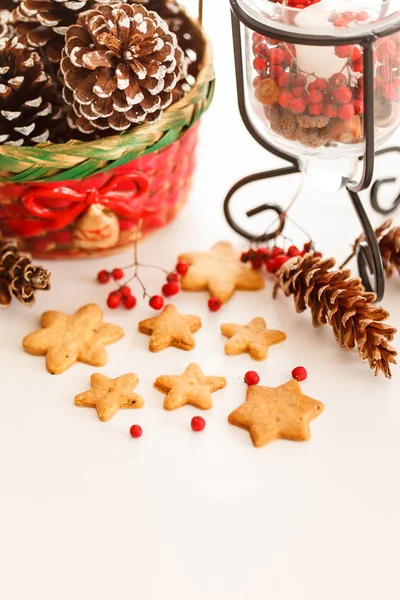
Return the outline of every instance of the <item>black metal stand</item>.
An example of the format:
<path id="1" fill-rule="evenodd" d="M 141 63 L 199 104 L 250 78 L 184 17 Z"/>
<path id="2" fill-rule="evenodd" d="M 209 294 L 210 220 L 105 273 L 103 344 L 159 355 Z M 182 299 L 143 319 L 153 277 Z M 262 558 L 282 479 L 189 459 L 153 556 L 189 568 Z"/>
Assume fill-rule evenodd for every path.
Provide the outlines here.
<path id="1" fill-rule="evenodd" d="M 363 46 L 364 68 L 364 132 L 365 144 L 363 156 L 363 171 L 359 182 L 349 181 L 345 182 L 346 188 L 360 222 L 366 240 L 358 248 L 357 260 L 360 276 L 366 289 L 375 293 L 379 302 L 383 297 L 385 285 L 384 271 L 378 242 L 358 193 L 369 187 L 373 179 L 375 155 L 374 92 L 374 45 L 376 34 L 353 39 L 352 41 Z M 234 185 L 228 193 L 224 202 L 224 213 L 228 223 L 237 233 L 249 240 L 254 240 L 254 235 L 236 223 L 232 216 L 229 205 L 232 198 L 236 191 L 251 182 L 278 177 L 300 172 L 300 163 L 298 157 L 286 153 L 272 145 L 257 131 L 250 118 L 247 110 L 244 80 L 241 32 L 241 22 L 253 31 L 266 35 L 262 26 L 243 11 L 236 0 L 231 0 L 231 9 L 237 91 L 239 110 L 243 121 L 250 134 L 264 149 L 289 163 L 292 166 L 259 173 L 243 178 Z M 316 46 L 341 45 L 339 41 L 319 36 L 307 36 L 307 43 L 295 33 L 282 32 L 269 27 L 267 33 L 277 39 L 284 39 L 296 43 L 305 43 Z M 257 237 L 257 241 L 263 242 L 276 238 L 283 230 L 285 223 L 284 209 L 275 204 L 265 203 L 245 213 L 250 217 L 265 211 L 274 211 L 280 218 L 278 228 L 274 231 Z M 371 187 L 371 206 L 381 214 L 390 214 L 400 203 L 400 193 L 388 210 L 380 206 L 378 199 L 378 192 L 384 183 L 394 183 L 395 178 L 378 179 Z M 390 152 L 400 152 L 400 148 L 392 147 L 376 152 L 380 155 Z M 348 39 L 341 44 L 349 43 Z"/>

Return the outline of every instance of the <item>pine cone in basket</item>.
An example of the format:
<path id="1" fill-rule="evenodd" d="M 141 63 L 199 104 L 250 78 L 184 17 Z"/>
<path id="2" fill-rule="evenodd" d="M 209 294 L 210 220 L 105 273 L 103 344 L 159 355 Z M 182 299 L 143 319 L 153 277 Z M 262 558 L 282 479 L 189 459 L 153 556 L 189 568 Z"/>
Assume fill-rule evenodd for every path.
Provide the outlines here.
<path id="1" fill-rule="evenodd" d="M 45 73 L 43 64 L 37 52 L 25 47 L 16 37 L 11 40 L 0 39 L 0 143 L 17 146 L 32 145 L 50 140 L 57 134 L 62 124 L 61 119 L 61 109 L 56 89 L 50 77 Z"/>
<path id="2" fill-rule="evenodd" d="M 362 361 L 369 363 L 370 368 L 375 370 L 375 375 L 382 371 L 386 377 L 391 377 L 390 364 L 395 364 L 396 351 L 390 344 L 396 332 L 395 328 L 382 322 L 390 316 L 386 310 L 372 304 L 376 298 L 374 293 L 366 292 L 360 278 L 352 278 L 349 270 L 331 270 L 335 265 L 335 259 L 320 259 L 311 254 L 288 260 L 276 274 L 275 294 L 280 287 L 287 296 L 293 295 L 297 312 L 302 312 L 310 308 L 312 315 L 312 320 L 315 327 L 328 324 L 332 327 L 336 339 L 342 348 L 351 349 L 357 346 Z"/>
<path id="3" fill-rule="evenodd" d="M 172 91 L 184 73 L 184 55 L 177 42 L 176 35 L 170 32 L 166 23 L 156 13 L 147 11 L 142 5 L 119 4 L 111 6 L 105 5 L 81 14 L 76 25 L 69 28 L 61 64 L 64 85 L 72 94 L 66 91 L 64 95 L 65 101 L 73 106 L 76 115 L 89 120 L 96 129 L 120 131 L 126 130 L 134 124 L 157 120 L 173 100 Z"/>
<path id="4" fill-rule="evenodd" d="M 44 48 L 47 58 L 52 62 L 59 63 L 66 33 L 68 27 L 76 23 L 77 17 L 81 12 L 94 8 L 99 5 L 111 5 L 116 0 L 22 0 L 14 12 L 14 19 L 17 25 L 17 33 L 20 37 L 26 38 L 27 44 L 37 48 Z M 166 6 L 175 5 L 174 0 L 167 2 L 163 0 L 128 0 L 129 3 L 145 4 L 149 10 L 161 10 Z"/>
<path id="5" fill-rule="evenodd" d="M 50 273 L 41 267 L 33 266 L 29 255 L 20 253 L 14 240 L 0 240 L 0 306 L 5 307 L 9 305 L 13 296 L 23 303 L 30 306 L 34 301 L 34 295 L 36 290 L 50 290 Z"/>

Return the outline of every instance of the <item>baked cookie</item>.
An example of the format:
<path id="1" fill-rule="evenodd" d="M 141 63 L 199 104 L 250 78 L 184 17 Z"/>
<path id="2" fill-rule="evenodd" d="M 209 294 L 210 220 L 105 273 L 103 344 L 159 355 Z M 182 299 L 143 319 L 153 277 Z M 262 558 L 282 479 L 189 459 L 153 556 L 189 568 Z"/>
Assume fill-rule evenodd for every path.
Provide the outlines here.
<path id="1" fill-rule="evenodd" d="M 295 441 L 304 441 L 310 439 L 310 431 L 309 422 L 320 415 L 325 407 L 322 403 L 303 394 L 298 381 L 291 380 L 286 383 L 275 388 L 254 385 L 247 388 L 246 401 L 228 416 L 229 423 L 249 431 L 254 446 L 258 447 L 263 446 L 276 439 L 285 439 Z"/>
<path id="2" fill-rule="evenodd" d="M 269 346 L 280 343 L 286 340 L 286 334 L 278 330 L 268 330 L 264 318 L 256 317 L 246 325 L 242 325 L 233 323 L 226 323 L 221 325 L 221 331 L 226 337 L 230 338 L 224 347 L 226 355 L 235 355 L 247 352 L 254 360 L 263 360 L 267 358 Z"/>
<path id="3" fill-rule="evenodd" d="M 232 296 L 236 290 L 248 290 L 253 291 L 262 289 L 264 285 L 264 279 L 260 272 L 254 269 L 248 264 L 241 262 L 239 254 L 229 242 L 219 242 L 212 247 L 210 251 L 206 252 L 183 253 L 178 260 L 186 262 L 189 266 L 187 273 L 182 277 L 181 284 L 183 289 L 190 291 L 201 291 L 208 290 L 212 296 L 218 297 L 225 304 Z"/>
<path id="4" fill-rule="evenodd" d="M 165 375 L 157 377 L 154 383 L 155 388 L 166 395 L 164 403 L 164 408 L 171 411 L 179 408 L 187 404 L 191 404 L 197 408 L 205 410 L 212 408 L 212 393 L 225 387 L 226 385 L 226 378 L 217 376 L 205 376 L 199 365 L 195 363 L 191 363 L 181 375 Z"/>
<path id="5" fill-rule="evenodd" d="M 109 378 L 97 372 L 91 376 L 91 389 L 75 396 L 75 405 L 85 407 L 96 408 L 100 420 L 108 422 L 120 408 L 141 408 L 144 404 L 143 398 L 133 392 L 139 382 L 138 377 L 132 373 L 125 374 L 114 379 Z"/>
<path id="6" fill-rule="evenodd" d="M 171 346 L 184 350 L 192 350 L 195 346 L 194 338 L 192 334 L 200 329 L 201 325 L 201 321 L 200 317 L 193 315 L 181 315 L 173 305 L 166 305 L 159 315 L 139 322 L 138 327 L 140 332 L 151 336 L 149 346 L 150 352 L 157 352 Z"/>
<path id="7" fill-rule="evenodd" d="M 95 304 L 88 304 L 79 309 L 75 314 L 69 315 L 56 311 L 48 311 L 42 314 L 41 321 L 42 329 L 27 335 L 23 340 L 23 347 L 26 352 L 39 356 L 46 355 L 46 366 L 49 373 L 54 374 L 60 374 L 77 362 L 82 362 L 94 366 L 104 366 L 108 361 L 108 355 L 104 346 L 118 340 L 124 336 L 124 330 L 116 325 L 103 322 L 103 311 Z"/>

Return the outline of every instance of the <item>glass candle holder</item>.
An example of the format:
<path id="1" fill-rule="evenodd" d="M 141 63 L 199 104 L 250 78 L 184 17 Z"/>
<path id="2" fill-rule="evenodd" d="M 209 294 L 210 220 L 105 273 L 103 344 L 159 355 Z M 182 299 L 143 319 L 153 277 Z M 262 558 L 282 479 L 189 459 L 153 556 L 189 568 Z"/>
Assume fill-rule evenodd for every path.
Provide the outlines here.
<path id="1" fill-rule="evenodd" d="M 359 266 L 366 288 L 375 291 L 379 299 L 383 296 L 384 276 L 378 244 L 358 194 L 370 185 L 373 178 L 375 154 L 399 149 L 378 150 L 400 125 L 400 0 L 276 0 L 230 0 L 239 107 L 243 121 L 252 135 L 265 149 L 290 163 L 289 167 L 251 176 L 235 184 L 225 200 L 225 213 L 228 221 L 235 230 L 249 239 L 254 237 L 235 223 L 229 209 L 230 198 L 239 188 L 251 181 L 303 171 L 309 161 L 324 161 L 333 170 L 344 161 L 357 165 L 357 159 L 364 160 L 360 180 L 355 180 L 356 168 L 343 170 L 342 179 L 359 217 L 367 240 L 359 255 Z M 378 202 L 378 190 L 383 182 L 379 180 L 372 188 L 371 199 L 375 209 L 388 213 Z M 270 208 L 278 212 L 277 206 L 264 205 L 250 212 L 249 216 Z M 280 232 L 276 231 L 261 238 L 264 242 Z M 394 209 L 400 202 L 400 195 L 393 204 Z"/>

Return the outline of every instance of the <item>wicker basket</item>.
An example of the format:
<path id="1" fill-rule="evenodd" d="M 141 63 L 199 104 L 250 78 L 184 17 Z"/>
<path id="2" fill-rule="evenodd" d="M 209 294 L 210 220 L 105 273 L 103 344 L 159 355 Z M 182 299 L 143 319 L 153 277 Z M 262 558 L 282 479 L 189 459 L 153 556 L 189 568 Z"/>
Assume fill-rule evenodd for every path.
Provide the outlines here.
<path id="1" fill-rule="evenodd" d="M 33 147 L 0 146 L 0 228 L 4 235 L 17 237 L 21 247 L 34 255 L 49 258 L 84 257 L 114 252 L 131 244 L 137 222 L 142 220 L 142 232 L 146 234 L 164 225 L 173 218 L 187 199 L 194 167 L 194 153 L 197 140 L 198 120 L 211 103 L 214 87 L 214 75 L 210 46 L 199 25 L 195 24 L 206 45 L 203 60 L 194 87 L 182 99 L 165 110 L 158 124 L 138 126 L 133 132 L 90 142 L 71 141 L 65 144 L 43 144 Z"/>

